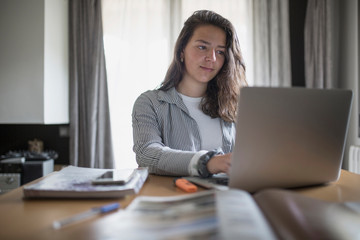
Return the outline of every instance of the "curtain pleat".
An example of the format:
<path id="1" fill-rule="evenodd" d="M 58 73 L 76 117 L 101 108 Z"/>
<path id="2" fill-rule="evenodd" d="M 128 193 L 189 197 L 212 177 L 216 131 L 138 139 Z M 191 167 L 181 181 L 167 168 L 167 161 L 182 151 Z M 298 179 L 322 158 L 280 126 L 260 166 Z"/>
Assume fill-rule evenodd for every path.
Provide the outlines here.
<path id="1" fill-rule="evenodd" d="M 305 75 L 305 79 L 306 87 L 311 88 L 334 88 L 338 87 L 338 82 L 337 78 L 338 70 L 338 61 L 337 63 L 338 54 L 336 46 L 338 42 L 338 24 L 336 16 L 338 8 L 336 0 L 308 0 L 306 14 L 304 35 Z"/>
<path id="2" fill-rule="evenodd" d="M 253 26 L 253 39 L 254 43 L 253 50 L 254 64 L 253 62 L 254 74 L 254 85 L 259 86 L 265 86 L 284 87 L 291 86 L 291 68 L 290 45 L 289 12 L 289 5 L 288 0 L 254 0 L 249 4 L 252 4 Z"/>
<path id="3" fill-rule="evenodd" d="M 70 40 L 69 38 L 70 54 L 70 159 L 70 163 L 76 166 L 98 168 L 113 168 L 114 165 L 111 132 L 107 82 L 102 27 L 101 4 L 101 0 L 70 0 L 69 4 Z"/>

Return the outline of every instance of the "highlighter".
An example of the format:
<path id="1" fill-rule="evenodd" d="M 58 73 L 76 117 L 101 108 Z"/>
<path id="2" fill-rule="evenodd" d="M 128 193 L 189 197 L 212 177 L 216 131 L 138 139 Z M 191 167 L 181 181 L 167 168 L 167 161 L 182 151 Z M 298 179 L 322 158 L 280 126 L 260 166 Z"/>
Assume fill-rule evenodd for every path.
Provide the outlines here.
<path id="1" fill-rule="evenodd" d="M 198 187 L 187 180 L 183 178 L 177 178 L 173 180 L 175 181 L 174 182 L 176 186 L 186 192 L 193 193 L 191 192 L 196 192 L 198 188 L 196 188 Z"/>

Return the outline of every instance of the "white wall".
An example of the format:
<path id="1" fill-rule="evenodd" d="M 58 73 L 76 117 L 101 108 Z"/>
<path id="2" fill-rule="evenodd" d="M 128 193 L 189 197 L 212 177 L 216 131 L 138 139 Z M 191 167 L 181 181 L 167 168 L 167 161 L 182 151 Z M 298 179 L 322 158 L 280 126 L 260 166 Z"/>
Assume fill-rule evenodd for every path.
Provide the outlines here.
<path id="1" fill-rule="evenodd" d="M 348 135 L 344 158 L 343 168 L 348 169 L 348 154 L 350 145 L 360 145 L 359 130 L 359 107 L 360 109 L 359 100 L 359 49 L 359 38 L 358 34 L 359 24 L 359 9 L 357 0 L 344 0 L 340 2 L 340 41 L 339 64 L 339 78 L 342 88 L 348 89 L 352 89 L 354 94 Z"/>
<path id="2" fill-rule="evenodd" d="M 54 124 L 69 122 L 68 71 L 68 0 L 0 0 L 0 124 L 41 124 L 45 123 Z"/>
<path id="3" fill-rule="evenodd" d="M 41 121 L 43 105 L 43 63 L 43 23 L 43 4 L 41 0 L 31 1 L 9 0 L 2 0 L 0 8 L 0 91 L 0 113 L 1 123 L 16 123 L 22 119 L 26 119 L 30 122 L 37 122 Z"/>
<path id="4" fill-rule="evenodd" d="M 69 122 L 69 70 L 68 23 L 68 0 L 45 0 L 45 8 L 44 25 L 45 32 L 44 39 L 45 39 L 44 48 L 44 123 L 65 123 Z"/>

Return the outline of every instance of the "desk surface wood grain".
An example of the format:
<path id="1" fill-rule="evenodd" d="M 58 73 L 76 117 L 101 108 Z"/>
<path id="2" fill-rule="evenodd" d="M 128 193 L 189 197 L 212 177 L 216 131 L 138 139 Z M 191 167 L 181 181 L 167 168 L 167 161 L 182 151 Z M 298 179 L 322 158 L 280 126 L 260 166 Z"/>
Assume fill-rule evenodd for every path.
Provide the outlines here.
<path id="1" fill-rule="evenodd" d="M 101 229 L 97 224 L 96 218 L 59 230 L 52 229 L 52 222 L 102 205 L 113 202 L 119 202 L 122 208 L 126 208 L 137 195 L 129 196 L 119 199 L 86 200 L 66 199 L 23 199 L 23 193 L 21 187 L 0 196 L 0 239 L 35 239 L 39 240 L 44 239 L 97 239 L 98 233 Z M 303 188 L 290 189 L 303 195 L 323 200 L 335 202 L 354 201 L 360 201 L 360 175 L 343 170 L 338 181 L 326 185 Z M 145 184 L 138 195 L 161 196 L 172 196 L 176 195 L 187 194 L 174 186 L 172 177 L 167 177 L 150 175 Z"/>

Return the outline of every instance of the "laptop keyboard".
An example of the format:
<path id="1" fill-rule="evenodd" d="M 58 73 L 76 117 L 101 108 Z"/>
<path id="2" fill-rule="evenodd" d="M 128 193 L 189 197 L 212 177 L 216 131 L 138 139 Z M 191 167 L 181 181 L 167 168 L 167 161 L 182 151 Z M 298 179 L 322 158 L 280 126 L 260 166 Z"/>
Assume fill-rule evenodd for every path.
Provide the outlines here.
<path id="1" fill-rule="evenodd" d="M 209 178 L 208 181 L 213 182 L 211 183 L 222 185 L 227 186 L 229 182 L 229 179 L 227 178 Z"/>

